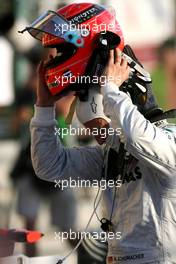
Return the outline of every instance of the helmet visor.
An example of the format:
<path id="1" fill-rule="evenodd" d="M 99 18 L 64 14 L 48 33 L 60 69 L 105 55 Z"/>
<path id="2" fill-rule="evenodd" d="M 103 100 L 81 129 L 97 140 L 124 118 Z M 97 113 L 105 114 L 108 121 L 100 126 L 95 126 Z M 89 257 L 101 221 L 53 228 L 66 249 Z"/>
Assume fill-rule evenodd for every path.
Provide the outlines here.
<path id="1" fill-rule="evenodd" d="M 35 20 L 32 24 L 27 27 L 22 31 L 19 33 L 22 33 L 27 30 L 33 37 L 41 41 L 44 33 L 47 33 L 63 39 L 77 46 L 83 46 L 84 43 L 81 33 L 77 28 L 76 30 L 76 25 L 72 24 L 62 16 L 53 11 L 49 10 Z"/>

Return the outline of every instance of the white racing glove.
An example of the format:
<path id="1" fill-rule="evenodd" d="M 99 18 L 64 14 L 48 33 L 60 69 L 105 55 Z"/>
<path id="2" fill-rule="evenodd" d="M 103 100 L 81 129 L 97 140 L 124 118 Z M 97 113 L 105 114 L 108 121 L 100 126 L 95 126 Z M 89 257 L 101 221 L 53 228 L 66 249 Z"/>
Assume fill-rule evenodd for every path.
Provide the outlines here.
<path id="1" fill-rule="evenodd" d="M 92 121 L 92 122 L 96 119 L 101 118 L 105 120 L 110 124 L 108 125 L 114 129 L 114 130 L 117 128 L 121 128 L 120 124 L 119 123 L 117 119 L 116 122 L 112 122 L 107 116 L 105 116 L 103 109 L 103 96 L 100 94 L 99 89 L 95 89 L 97 88 L 93 89 L 90 89 L 89 92 L 88 100 L 86 101 L 80 101 L 79 98 L 77 99 L 76 106 L 76 114 L 79 121 L 84 125 L 88 122 Z M 121 134 L 119 135 L 121 142 L 124 142 L 125 140 L 124 136 L 121 129 Z"/>

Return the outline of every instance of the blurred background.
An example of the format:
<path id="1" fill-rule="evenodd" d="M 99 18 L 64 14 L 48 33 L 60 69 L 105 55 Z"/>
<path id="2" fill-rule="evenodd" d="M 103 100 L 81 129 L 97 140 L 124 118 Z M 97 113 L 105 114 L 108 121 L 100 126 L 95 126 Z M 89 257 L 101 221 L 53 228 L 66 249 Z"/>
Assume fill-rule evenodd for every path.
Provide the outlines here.
<path id="1" fill-rule="evenodd" d="M 35 92 L 37 83 L 36 76 L 36 69 L 41 57 L 45 56 L 45 51 L 41 48 L 40 44 L 27 33 L 22 35 L 17 32 L 35 19 L 39 14 L 48 9 L 54 10 L 73 1 L 45 0 L 0 0 L 0 84 L 1 88 L 0 99 L 0 228 L 18 228 L 37 229 L 45 233 L 45 237 L 35 246 L 29 246 L 17 244 L 15 248 L 15 254 L 23 253 L 28 256 L 62 255 L 73 246 L 73 242 L 60 243 L 54 239 L 54 232 L 84 229 L 93 208 L 93 200 L 96 194 L 96 190 L 85 189 L 69 190 L 62 191 L 54 188 L 54 184 L 46 183 L 36 178 L 30 162 L 30 144 L 29 123 L 33 113 L 33 106 L 35 102 Z M 176 0 L 132 0 L 103 0 L 101 1 L 89 1 L 104 4 L 111 5 L 115 8 L 117 17 L 125 36 L 125 42 L 131 45 L 139 59 L 152 74 L 154 92 L 160 106 L 164 109 L 176 108 Z M 65 118 L 72 99 L 68 97 L 58 102 L 57 109 L 59 127 L 65 127 Z M 95 144 L 91 137 L 69 137 L 62 139 L 66 146 Z M 77 263 L 77 257 L 75 253 L 69 263 Z M 91 228 L 97 228 L 98 222 L 94 218 Z M 74 119 L 74 126 L 80 125 Z"/>

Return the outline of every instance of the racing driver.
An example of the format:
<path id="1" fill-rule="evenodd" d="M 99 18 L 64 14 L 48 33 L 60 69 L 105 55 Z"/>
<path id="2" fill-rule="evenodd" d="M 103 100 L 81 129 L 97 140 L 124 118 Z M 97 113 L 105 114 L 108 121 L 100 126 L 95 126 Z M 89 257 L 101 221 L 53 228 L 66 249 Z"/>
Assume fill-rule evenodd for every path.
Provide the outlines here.
<path id="1" fill-rule="evenodd" d="M 98 145 L 93 147 L 65 148 L 55 135 L 55 103 L 60 95 L 53 95 L 49 89 L 53 89 L 53 85 L 49 85 L 46 77 L 48 68 L 48 62 L 41 62 L 39 67 L 37 97 L 34 116 L 31 121 L 32 161 L 37 176 L 47 181 L 52 181 L 69 178 L 90 180 L 97 179 L 116 179 L 120 177 L 122 184 L 119 190 L 115 186 L 113 200 L 108 209 L 110 213 L 105 216 L 105 221 L 102 225 L 106 232 L 121 232 L 121 239 L 108 239 L 108 253 L 107 264 L 125 263 L 129 264 L 154 263 L 170 264 L 176 263 L 176 242 L 175 238 L 176 230 L 176 132 L 175 125 L 170 124 L 165 120 L 158 121 L 156 117 L 159 111 L 149 83 L 146 84 L 147 98 L 141 103 L 142 97 L 134 93 L 135 85 L 142 89 L 138 81 L 132 82 L 132 92 L 125 92 L 123 87 L 127 86 L 130 79 L 130 68 L 122 55 L 123 48 L 120 43 L 117 48 L 110 50 L 107 64 L 103 70 L 102 75 L 106 77 L 106 82 L 99 82 L 99 91 L 90 88 L 88 100 L 78 100 L 76 109 L 79 120 L 87 127 L 106 127 L 121 128 L 121 135 L 108 135 L 104 140 L 97 138 L 97 140 L 102 146 Z M 76 20 L 79 7 L 85 4 L 76 4 L 77 9 L 70 5 L 66 7 L 68 12 L 72 11 L 71 21 Z M 60 68 L 69 58 L 62 56 Z M 99 17 L 104 12 L 100 10 L 94 15 Z M 47 34 L 45 42 L 50 40 Z M 73 51 L 72 58 L 77 55 Z M 86 16 L 79 15 L 79 19 Z M 92 102 L 96 107 L 92 109 Z M 50 60 L 56 62 L 55 58 Z"/>

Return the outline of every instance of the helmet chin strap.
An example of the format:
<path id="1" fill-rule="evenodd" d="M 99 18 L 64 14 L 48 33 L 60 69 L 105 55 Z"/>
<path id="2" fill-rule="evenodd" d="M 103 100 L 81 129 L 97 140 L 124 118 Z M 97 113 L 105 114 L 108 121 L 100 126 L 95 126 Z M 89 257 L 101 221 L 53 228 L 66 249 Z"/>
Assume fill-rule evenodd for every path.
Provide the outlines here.
<path id="1" fill-rule="evenodd" d="M 75 111 L 77 100 L 79 98 L 75 97 L 71 104 L 68 115 L 67 116 L 65 121 L 67 125 L 70 125 L 72 121 Z"/>

